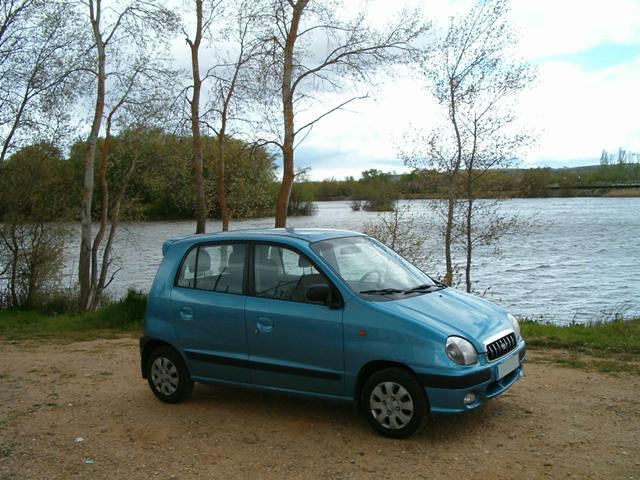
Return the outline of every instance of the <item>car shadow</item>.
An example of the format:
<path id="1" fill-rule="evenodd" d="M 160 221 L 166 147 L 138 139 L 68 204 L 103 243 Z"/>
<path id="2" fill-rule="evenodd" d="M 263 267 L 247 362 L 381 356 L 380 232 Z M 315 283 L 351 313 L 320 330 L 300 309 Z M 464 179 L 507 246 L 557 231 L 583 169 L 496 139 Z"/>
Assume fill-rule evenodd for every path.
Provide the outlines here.
<path id="1" fill-rule="evenodd" d="M 315 429 L 324 427 L 334 430 L 345 430 L 352 434 L 379 437 L 369 426 L 364 418 L 357 413 L 352 403 L 313 398 L 276 392 L 266 392 L 234 387 L 225 387 L 202 384 L 196 384 L 193 394 L 188 403 L 195 405 L 199 408 L 223 410 L 225 415 L 252 416 L 262 424 L 274 423 L 279 424 L 285 421 L 296 423 L 313 423 Z M 448 442 L 466 436 L 485 435 L 488 430 L 499 429 L 495 424 L 495 419 L 508 415 L 510 411 L 508 404 L 497 399 L 480 406 L 476 410 L 459 415 L 432 416 L 427 420 L 425 428 L 412 437 L 409 441 L 426 441 L 440 443 Z"/>

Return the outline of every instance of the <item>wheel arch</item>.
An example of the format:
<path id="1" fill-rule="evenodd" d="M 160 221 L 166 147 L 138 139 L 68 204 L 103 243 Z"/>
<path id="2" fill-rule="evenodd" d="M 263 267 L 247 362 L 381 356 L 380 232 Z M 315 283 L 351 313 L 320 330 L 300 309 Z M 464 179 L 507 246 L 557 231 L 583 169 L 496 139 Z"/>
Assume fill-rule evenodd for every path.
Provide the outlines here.
<path id="1" fill-rule="evenodd" d="M 149 357 L 154 350 L 160 347 L 165 346 L 169 347 L 173 349 L 179 354 L 178 350 L 171 344 L 163 340 L 147 337 L 142 337 L 140 340 L 141 366 L 141 372 L 144 379 L 148 378 L 148 361 Z"/>
<path id="2" fill-rule="evenodd" d="M 367 363 L 360 368 L 354 387 L 354 404 L 359 407 L 361 392 L 368 378 L 373 374 L 387 368 L 398 368 L 406 371 L 416 378 L 420 384 L 417 374 L 407 365 L 399 362 L 384 360 L 374 360 Z"/>

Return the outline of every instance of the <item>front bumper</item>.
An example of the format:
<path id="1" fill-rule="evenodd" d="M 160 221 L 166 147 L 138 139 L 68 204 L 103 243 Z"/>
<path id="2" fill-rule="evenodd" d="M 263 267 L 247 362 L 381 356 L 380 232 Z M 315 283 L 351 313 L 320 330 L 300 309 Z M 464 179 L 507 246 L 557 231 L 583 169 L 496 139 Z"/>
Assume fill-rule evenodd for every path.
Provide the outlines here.
<path id="1" fill-rule="evenodd" d="M 440 414 L 458 414 L 475 409 L 487 400 L 498 396 L 504 392 L 523 376 L 523 370 L 526 348 L 522 340 L 513 351 L 497 360 L 492 362 L 486 363 L 473 371 L 464 375 L 440 375 L 426 372 L 422 373 L 418 372 L 418 376 L 424 387 L 429 401 L 431 413 L 435 415 Z M 517 355 L 519 359 L 519 364 L 517 368 L 498 380 L 498 365 Z M 467 393 L 475 393 L 475 401 L 465 405 L 464 398 Z"/>

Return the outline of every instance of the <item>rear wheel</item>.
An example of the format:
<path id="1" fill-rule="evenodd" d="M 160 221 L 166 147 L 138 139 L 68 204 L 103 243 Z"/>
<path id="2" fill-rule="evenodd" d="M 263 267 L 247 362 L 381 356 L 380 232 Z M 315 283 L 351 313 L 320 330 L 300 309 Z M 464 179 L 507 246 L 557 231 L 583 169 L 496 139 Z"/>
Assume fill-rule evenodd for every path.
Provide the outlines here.
<path id="1" fill-rule="evenodd" d="M 158 399 L 167 403 L 177 403 L 187 399 L 190 395 L 193 389 L 193 382 L 190 377 L 188 370 L 181 356 L 172 347 L 166 346 L 161 346 L 151 352 L 148 361 L 148 382 L 151 389 Z"/>
<path id="2" fill-rule="evenodd" d="M 427 400 L 422 387 L 414 376 L 410 372 L 397 368 L 388 368 L 372 374 L 366 382 L 361 395 L 361 409 L 372 427 L 382 435 L 393 438 L 407 438 L 422 428 L 427 416 Z"/>

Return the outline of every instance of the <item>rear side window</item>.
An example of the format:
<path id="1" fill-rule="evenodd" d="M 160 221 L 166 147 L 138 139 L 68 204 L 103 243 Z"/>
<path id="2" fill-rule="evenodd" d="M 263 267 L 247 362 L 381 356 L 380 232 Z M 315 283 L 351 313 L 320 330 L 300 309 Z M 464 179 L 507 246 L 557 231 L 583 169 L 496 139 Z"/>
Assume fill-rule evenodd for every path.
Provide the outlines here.
<path id="1" fill-rule="evenodd" d="M 190 250 L 184 260 L 176 282 L 176 286 L 211 291 L 239 294 L 243 293 L 243 287 L 245 263 L 245 244 L 217 244 L 196 247 Z"/>

